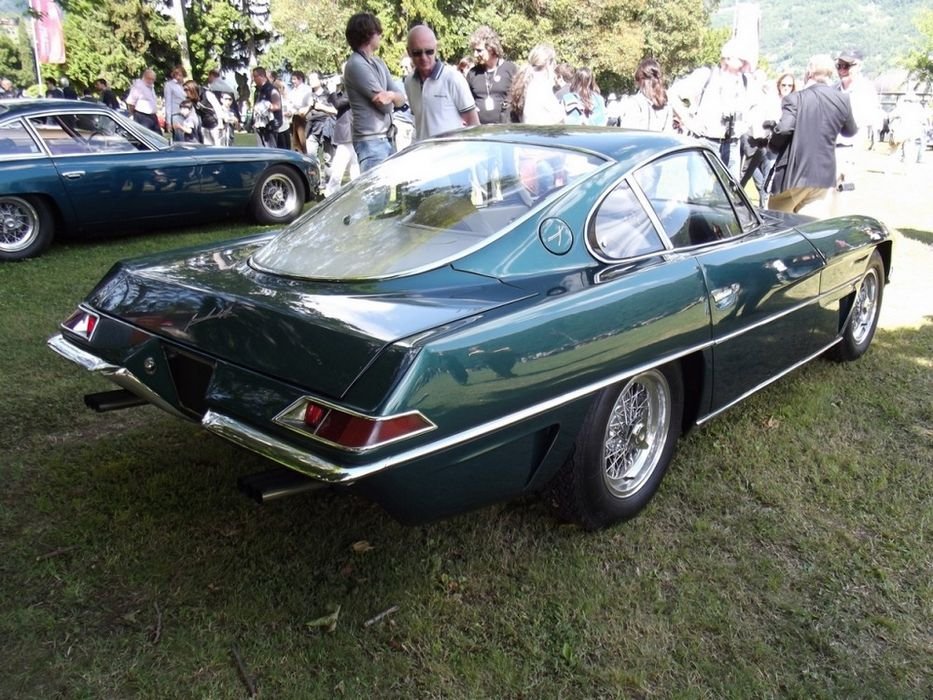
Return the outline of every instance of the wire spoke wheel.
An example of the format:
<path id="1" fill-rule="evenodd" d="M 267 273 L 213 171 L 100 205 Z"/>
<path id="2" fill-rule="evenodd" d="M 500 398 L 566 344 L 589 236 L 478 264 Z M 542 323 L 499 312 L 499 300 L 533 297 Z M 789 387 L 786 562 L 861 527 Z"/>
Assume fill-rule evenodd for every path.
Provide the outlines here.
<path id="1" fill-rule="evenodd" d="M 262 205 L 268 214 L 276 218 L 284 217 L 298 206 L 298 191 L 292 179 L 283 174 L 276 173 L 269 176 L 262 185 L 261 196 Z"/>
<path id="2" fill-rule="evenodd" d="M 684 387 L 683 370 L 678 362 L 641 372 L 621 383 L 606 387 L 595 397 L 578 433 L 574 450 L 551 483 L 550 494 L 554 505 L 562 518 L 576 522 L 588 530 L 599 529 L 636 516 L 650 501 L 658 489 L 673 458 L 684 415 Z"/>
<path id="3" fill-rule="evenodd" d="M 839 341 L 827 354 L 829 358 L 836 361 L 845 362 L 857 359 L 865 353 L 870 346 L 878 324 L 884 291 L 885 273 L 884 262 L 879 251 L 874 250 L 861 280 L 852 298 L 851 305 L 840 304 L 841 319 L 844 324 L 841 330 Z"/>
<path id="4" fill-rule="evenodd" d="M 655 470 L 661 460 L 670 426 L 671 416 L 671 390 L 663 374 L 657 370 L 651 370 L 630 379 L 620 393 L 610 413 L 603 442 L 603 476 L 605 484 L 611 494 L 619 498 L 626 498 L 639 491 Z"/>
<path id="5" fill-rule="evenodd" d="M 853 310 L 852 329 L 852 337 L 856 344 L 861 345 L 869 335 L 874 327 L 876 317 L 879 311 L 879 296 L 880 282 L 876 269 L 870 268 L 862 281 L 855 302 L 855 306 Z"/>
<path id="6" fill-rule="evenodd" d="M 39 214 L 29 202 L 19 198 L 0 198 L 0 250 L 9 253 L 14 253 L 28 248 L 35 240 L 39 234 L 40 226 Z"/>

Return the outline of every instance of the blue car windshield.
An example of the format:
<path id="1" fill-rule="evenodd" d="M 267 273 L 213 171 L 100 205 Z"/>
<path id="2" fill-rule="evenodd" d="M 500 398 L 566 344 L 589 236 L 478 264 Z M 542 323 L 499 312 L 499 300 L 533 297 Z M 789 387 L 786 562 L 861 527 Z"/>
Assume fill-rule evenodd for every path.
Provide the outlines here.
<path id="1" fill-rule="evenodd" d="M 363 175 L 291 225 L 252 256 L 251 263 L 260 270 L 309 279 L 348 280 L 396 277 L 440 266 L 474 251 L 499 235 L 544 199 L 579 180 L 605 162 L 600 157 L 567 149 L 495 141 L 455 140 L 425 143 L 411 148 Z"/>

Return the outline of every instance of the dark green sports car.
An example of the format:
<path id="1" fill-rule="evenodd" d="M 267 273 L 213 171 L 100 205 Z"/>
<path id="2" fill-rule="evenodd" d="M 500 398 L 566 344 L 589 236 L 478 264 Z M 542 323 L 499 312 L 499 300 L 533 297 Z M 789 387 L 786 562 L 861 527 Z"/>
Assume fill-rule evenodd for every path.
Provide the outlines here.
<path id="1" fill-rule="evenodd" d="M 55 238 L 98 235 L 160 226 L 198 223 L 248 215 L 261 224 L 287 224 L 299 216 L 306 202 L 317 194 L 320 177 L 316 158 L 278 149 L 206 147 L 200 144 L 169 144 L 166 140 L 101 104 L 72 100 L 1 100 L 0 105 L 0 261 L 23 259 L 41 254 Z"/>
<path id="2" fill-rule="evenodd" d="M 682 431 L 711 418 L 814 357 L 853 360 L 869 349 L 893 255 L 888 230 L 871 217 L 818 220 L 756 211 L 713 153 L 695 140 L 615 129 L 483 127 L 429 140 L 398 154 L 320 204 L 283 231 L 116 264 L 49 342 L 54 351 L 123 387 L 85 397 L 88 404 L 102 412 L 149 402 L 284 466 L 240 480 L 242 488 L 261 500 L 328 484 L 353 487 L 408 523 L 434 518 L 528 493 L 548 491 L 562 516 L 594 529 L 634 516 L 657 491 Z"/>

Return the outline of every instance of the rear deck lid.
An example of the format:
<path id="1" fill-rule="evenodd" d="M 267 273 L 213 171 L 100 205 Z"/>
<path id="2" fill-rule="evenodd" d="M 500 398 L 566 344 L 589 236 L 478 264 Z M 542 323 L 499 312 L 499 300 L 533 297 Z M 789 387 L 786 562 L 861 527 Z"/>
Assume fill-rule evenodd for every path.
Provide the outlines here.
<path id="1" fill-rule="evenodd" d="M 315 282 L 272 275 L 252 269 L 245 260 L 256 245 L 245 245 L 238 249 L 210 249 L 179 260 L 159 260 L 118 264 L 87 299 L 93 307 L 188 348 L 292 383 L 329 397 L 339 398 L 384 348 L 396 341 L 465 319 L 526 297 L 528 293 L 490 278 L 445 267 L 411 277 L 378 283 Z"/>

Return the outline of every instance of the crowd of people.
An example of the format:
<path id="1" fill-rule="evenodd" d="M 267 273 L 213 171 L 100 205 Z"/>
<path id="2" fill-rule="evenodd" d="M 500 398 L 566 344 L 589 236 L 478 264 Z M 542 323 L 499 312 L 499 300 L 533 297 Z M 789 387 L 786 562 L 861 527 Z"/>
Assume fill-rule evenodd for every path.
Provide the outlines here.
<path id="1" fill-rule="evenodd" d="M 120 101 L 102 77 L 81 99 L 96 99 L 114 108 L 124 108 L 136 122 L 177 141 L 229 146 L 236 128 L 250 127 L 260 146 L 318 153 L 330 166 L 324 194 L 334 192 L 346 178 L 365 172 L 412 142 L 465 126 L 508 123 L 610 126 L 691 135 L 706 142 L 742 184 L 753 179 L 763 207 L 815 214 L 830 189 L 851 189 L 863 145 L 883 136 L 885 128 L 895 129 L 903 160 L 920 161 L 925 147 L 927 113 L 915 96 L 905 95 L 891 114 L 884 116 L 873 84 L 861 75 L 862 54 L 855 50 L 812 57 L 802 78 L 786 72 L 773 80 L 755 67 L 756 51 L 734 38 L 723 44 L 719 65 L 701 67 L 668 85 L 661 64 L 650 56 L 640 62 L 634 74 L 635 93 L 618 99 L 615 93 L 603 98 L 591 68 L 559 62 L 555 49 L 547 44 L 535 45 L 520 66 L 507 58 L 499 35 L 488 26 L 479 26 L 468 39 L 472 54 L 449 64 L 441 60 L 436 34 L 426 25 L 415 25 L 407 36 L 407 50 L 395 75 L 378 55 L 383 32 L 377 16 L 363 11 L 350 17 L 345 32 L 349 54 L 341 72 L 326 84 L 318 72 L 291 71 L 287 84 L 280 75 L 259 66 L 252 70 L 253 100 L 236 101 L 237 92 L 213 69 L 202 84 L 188 78 L 182 65 L 174 67 L 158 96 L 156 72 L 147 68 Z M 79 99 L 67 78 L 47 79 L 46 97 Z M 1 79 L 0 99 L 20 96 L 9 80 Z"/>

